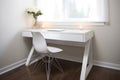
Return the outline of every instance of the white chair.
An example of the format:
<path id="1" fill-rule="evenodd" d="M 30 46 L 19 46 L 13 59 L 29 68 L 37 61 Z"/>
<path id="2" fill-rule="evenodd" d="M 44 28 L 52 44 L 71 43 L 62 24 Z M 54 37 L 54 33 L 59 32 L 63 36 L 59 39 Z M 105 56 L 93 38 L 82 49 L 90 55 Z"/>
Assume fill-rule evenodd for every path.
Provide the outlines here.
<path id="1" fill-rule="evenodd" d="M 49 58 L 47 59 L 47 63 L 46 63 L 46 77 L 47 77 L 47 80 L 49 80 L 49 77 L 50 77 L 50 72 L 51 72 L 51 62 L 52 60 L 56 60 L 56 61 L 59 65 L 62 68 L 61 65 L 59 63 L 56 58 L 53 57 L 53 55 L 62 51 L 62 49 L 59 48 L 56 48 L 56 47 L 47 46 L 47 44 L 45 39 L 43 36 L 40 32 L 32 32 L 32 35 L 33 35 L 33 46 L 34 46 L 34 48 L 36 50 L 37 53 L 40 53 L 46 56 Z M 63 69 L 61 69 L 63 73 Z M 43 61 L 46 62 L 46 61 L 43 60 Z M 53 58 L 52 58 L 53 57 Z M 53 58 L 54 58 L 54 59 Z"/>

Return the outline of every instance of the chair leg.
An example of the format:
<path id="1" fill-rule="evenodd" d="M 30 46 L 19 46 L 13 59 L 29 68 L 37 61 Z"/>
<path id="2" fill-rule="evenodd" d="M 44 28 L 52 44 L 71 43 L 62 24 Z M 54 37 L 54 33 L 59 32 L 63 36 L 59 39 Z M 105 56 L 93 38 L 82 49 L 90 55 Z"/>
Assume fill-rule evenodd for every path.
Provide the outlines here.
<path id="1" fill-rule="evenodd" d="M 39 63 L 39 61 L 35 63 L 32 70 L 33 73 L 37 71 L 39 67 L 40 64 L 42 68 L 43 62 L 41 60 Z"/>
<path id="2" fill-rule="evenodd" d="M 63 73 L 64 73 L 64 71 L 59 61 L 54 57 L 53 58 L 53 54 L 52 57 L 53 61 L 52 59 L 52 65 L 54 65 L 57 69 Z"/>
<path id="3" fill-rule="evenodd" d="M 64 71 L 59 61 L 56 58 L 54 58 L 55 59 L 56 64 L 58 64 L 56 66 L 57 69 L 59 69 L 62 73 L 64 73 Z M 57 66 L 58 65 L 58 66 Z"/>
<path id="4" fill-rule="evenodd" d="M 46 64 L 46 72 L 47 80 L 51 79 L 50 78 L 51 67 L 50 62 L 50 55 L 48 58 L 48 62 Z"/>

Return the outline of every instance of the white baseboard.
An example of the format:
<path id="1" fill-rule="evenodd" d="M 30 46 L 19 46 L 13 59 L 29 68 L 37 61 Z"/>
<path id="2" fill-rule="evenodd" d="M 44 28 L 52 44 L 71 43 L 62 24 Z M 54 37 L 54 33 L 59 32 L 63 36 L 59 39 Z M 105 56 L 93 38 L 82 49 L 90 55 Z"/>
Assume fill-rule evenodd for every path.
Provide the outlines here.
<path id="1" fill-rule="evenodd" d="M 24 60 L 21 60 L 17 62 L 7 66 L 0 69 L 0 75 L 5 73 L 16 68 L 21 66 L 25 64 L 26 60 L 27 59 L 22 59 Z M 94 65 L 107 68 L 118 70 L 120 70 L 120 64 L 109 63 L 107 62 L 98 61 L 94 60 Z M 62 55 L 58 55 L 60 56 L 54 56 L 57 58 L 70 61 L 77 62 L 81 63 L 82 61 L 82 59 L 78 57 L 68 56 Z M 33 57 L 32 60 L 31 64 L 32 63 L 33 63 L 37 61 L 39 59 L 43 57 L 35 58 L 37 57 Z"/>
<path id="2" fill-rule="evenodd" d="M 17 62 L 4 67 L 0 69 L 0 75 L 1 75 L 9 71 L 21 66 L 25 64 L 26 60 L 27 59 L 22 59 L 24 60 L 21 60 Z"/>
<path id="3" fill-rule="evenodd" d="M 1 75 L 7 72 L 19 67 L 25 64 L 27 59 L 24 59 L 19 61 L 4 67 L 0 69 L 0 75 Z M 37 61 L 41 58 L 43 57 L 41 57 L 36 58 L 36 56 L 33 56 L 31 60 L 31 64 Z"/>
<path id="4" fill-rule="evenodd" d="M 120 64 L 109 63 L 107 62 L 98 61 L 94 60 L 94 65 L 101 67 L 109 68 L 112 69 L 116 70 L 120 70 Z M 82 63 L 82 59 L 77 57 L 69 56 L 62 55 L 58 56 L 55 56 L 58 58 L 71 61 Z"/>
<path id="5" fill-rule="evenodd" d="M 111 63 L 107 62 L 97 61 L 95 59 L 94 64 L 94 65 L 107 68 L 118 70 L 120 70 L 120 64 Z"/>

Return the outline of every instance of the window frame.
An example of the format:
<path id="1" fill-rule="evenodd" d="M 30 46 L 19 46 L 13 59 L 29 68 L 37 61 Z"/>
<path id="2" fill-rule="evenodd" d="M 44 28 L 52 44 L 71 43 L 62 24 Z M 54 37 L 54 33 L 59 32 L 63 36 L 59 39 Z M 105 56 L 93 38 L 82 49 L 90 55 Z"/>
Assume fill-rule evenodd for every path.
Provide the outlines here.
<path id="1" fill-rule="evenodd" d="M 91 25 L 104 25 L 109 23 L 109 0 L 105 0 L 105 4 L 104 2 L 105 6 L 105 12 L 104 13 L 105 17 L 104 15 L 104 20 L 100 19 L 102 20 L 94 20 L 93 18 L 93 20 L 86 18 L 87 19 L 83 18 L 85 19 L 79 19 L 75 18 L 77 19 L 72 18 L 66 19 L 65 18 L 61 20 L 60 19 L 56 20 L 58 19 L 54 20 L 56 19 L 51 20 L 53 19 L 49 20 L 43 20 L 39 19 L 42 17 L 39 16 L 37 20 L 38 20 L 38 22 L 48 23 L 56 25 L 76 25 L 80 24 Z M 37 6 L 37 0 L 36 1 L 36 8 Z M 69 19 L 70 19 L 70 20 L 69 21 Z"/>

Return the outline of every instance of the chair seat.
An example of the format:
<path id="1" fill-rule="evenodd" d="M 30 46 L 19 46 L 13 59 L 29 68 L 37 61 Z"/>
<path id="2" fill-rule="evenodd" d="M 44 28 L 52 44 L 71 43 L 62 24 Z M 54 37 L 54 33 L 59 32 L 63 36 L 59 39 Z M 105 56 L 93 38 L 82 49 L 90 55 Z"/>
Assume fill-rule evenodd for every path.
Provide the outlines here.
<path id="1" fill-rule="evenodd" d="M 50 53 L 57 53 L 63 51 L 62 49 L 55 47 L 48 46 L 48 49 Z"/>

